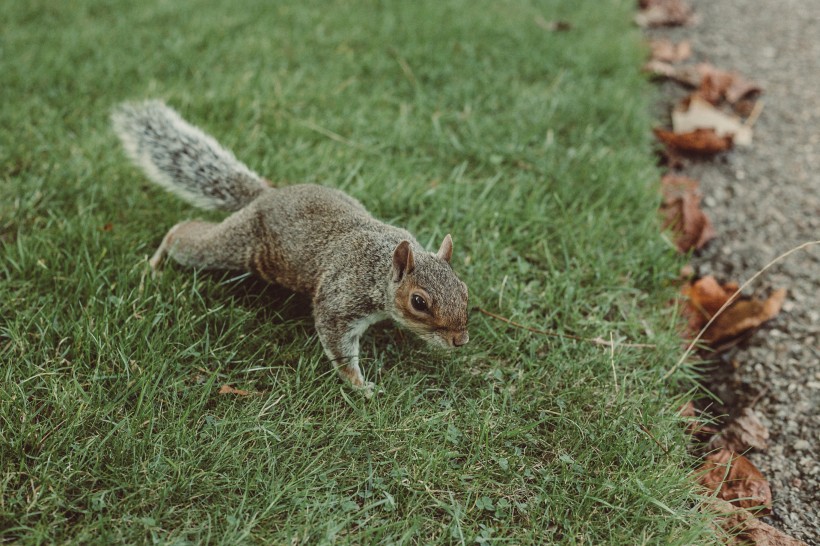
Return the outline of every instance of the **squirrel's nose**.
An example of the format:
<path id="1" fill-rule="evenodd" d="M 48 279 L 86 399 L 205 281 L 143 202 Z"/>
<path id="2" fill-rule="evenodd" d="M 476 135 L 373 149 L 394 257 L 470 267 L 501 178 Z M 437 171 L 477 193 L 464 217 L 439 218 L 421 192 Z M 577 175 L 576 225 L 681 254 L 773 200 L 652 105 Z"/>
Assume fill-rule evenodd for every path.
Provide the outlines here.
<path id="1" fill-rule="evenodd" d="M 462 346 L 468 343 L 469 339 L 469 335 L 467 331 L 465 331 L 454 335 L 451 340 L 454 347 L 458 347 Z"/>

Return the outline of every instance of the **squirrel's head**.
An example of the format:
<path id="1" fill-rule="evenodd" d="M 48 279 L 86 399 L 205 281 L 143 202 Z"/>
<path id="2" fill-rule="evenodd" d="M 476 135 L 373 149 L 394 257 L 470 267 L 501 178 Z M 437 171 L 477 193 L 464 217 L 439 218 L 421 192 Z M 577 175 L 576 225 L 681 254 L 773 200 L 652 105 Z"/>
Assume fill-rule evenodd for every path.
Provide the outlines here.
<path id="1" fill-rule="evenodd" d="M 395 249 L 393 254 L 392 277 L 395 293 L 391 314 L 393 319 L 414 332 L 429 343 L 447 348 L 459 347 L 466 344 L 469 339 L 467 328 L 467 311 L 468 293 L 467 286 L 455 274 L 450 264 L 453 247 L 452 238 L 448 233 L 437 253 L 423 252 L 414 252 L 409 241 L 402 241 Z"/>

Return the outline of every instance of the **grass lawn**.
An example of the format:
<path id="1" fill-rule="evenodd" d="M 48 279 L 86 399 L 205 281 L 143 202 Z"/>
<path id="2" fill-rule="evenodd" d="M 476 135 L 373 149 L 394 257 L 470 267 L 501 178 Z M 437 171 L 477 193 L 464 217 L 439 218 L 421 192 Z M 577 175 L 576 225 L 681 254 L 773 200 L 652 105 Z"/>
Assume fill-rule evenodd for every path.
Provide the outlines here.
<path id="1" fill-rule="evenodd" d="M 461 543 L 676 544 L 709 542 L 707 522 L 697 511 L 683 435 L 675 421 L 674 386 L 659 379 L 680 355 L 673 310 L 667 307 L 679 261 L 658 231 L 647 85 L 638 70 L 643 54 L 638 31 L 630 27 L 633 1 L 228 2 L 213 0 L 124 2 L 31 0 L 0 3 L 0 542 L 41 543 Z M 469 345 L 455 353 L 438 353 L 389 324 L 371 329 L 362 343 L 364 373 L 385 390 L 370 402 L 344 387 L 321 352 L 305 298 L 244 276 L 192 272 L 169 266 L 156 280 L 146 274 L 146 261 L 170 226 L 185 218 L 207 216 L 151 185 L 126 159 L 107 121 L 114 104 L 138 98 L 162 98 L 257 171 L 278 183 L 311 181 L 347 190 L 380 218 L 408 228 L 431 249 L 450 231 L 455 242 L 454 267 L 470 287 L 471 303 L 526 325 L 591 338 L 654 344 L 654 348 L 609 347 L 517 329 L 472 310 Z M 258 393 L 247 397 L 217 394 L 224 383 Z M 567 32 L 549 32 L 542 21 L 570 21 Z"/>

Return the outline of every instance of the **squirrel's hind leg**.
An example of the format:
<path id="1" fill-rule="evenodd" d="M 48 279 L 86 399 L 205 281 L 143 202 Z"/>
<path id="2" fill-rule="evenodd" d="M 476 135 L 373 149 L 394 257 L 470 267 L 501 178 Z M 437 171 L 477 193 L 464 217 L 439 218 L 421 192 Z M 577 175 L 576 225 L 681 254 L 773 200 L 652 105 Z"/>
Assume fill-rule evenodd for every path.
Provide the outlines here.
<path id="1" fill-rule="evenodd" d="M 186 267 L 206 269 L 246 269 L 250 250 L 249 245 L 253 240 L 246 224 L 236 213 L 220 223 L 207 222 L 198 220 L 181 222 L 170 229 L 149 261 L 151 268 L 156 272 L 166 255 Z"/>

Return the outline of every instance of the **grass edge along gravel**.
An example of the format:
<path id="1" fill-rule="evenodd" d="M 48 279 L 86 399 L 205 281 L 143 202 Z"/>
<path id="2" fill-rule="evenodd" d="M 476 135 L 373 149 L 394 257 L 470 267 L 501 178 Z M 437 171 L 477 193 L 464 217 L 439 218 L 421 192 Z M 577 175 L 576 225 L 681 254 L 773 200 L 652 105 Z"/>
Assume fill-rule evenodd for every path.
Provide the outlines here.
<path id="1" fill-rule="evenodd" d="M 702 543 L 709 540 L 708 520 L 698 512 L 671 386 L 658 379 L 680 351 L 674 310 L 667 306 L 679 260 L 657 231 L 655 183 L 638 32 L 630 27 L 632 2 L 542 3 L 244 3 L 242 10 L 211 0 L 180 3 L 6 3 L 1 7 L 3 88 L 1 148 L 0 245 L 0 540 L 24 543 L 244 542 L 301 543 Z M 312 181 L 345 189 L 379 217 L 408 228 L 430 247 L 449 231 L 455 239 L 454 266 L 471 288 L 471 302 L 522 323 L 588 337 L 654 343 L 655 349 L 603 348 L 588 343 L 540 336 L 472 313 L 471 343 L 459 353 L 436 354 L 392 326 L 375 327 L 363 340 L 363 368 L 386 392 L 369 403 L 342 387 L 321 353 L 304 299 L 243 276 L 197 273 L 169 267 L 157 280 L 146 275 L 145 258 L 175 221 L 202 215 L 152 186 L 124 158 L 106 119 L 112 106 L 125 99 L 161 97 L 273 181 Z M 535 18 L 570 21 L 570 32 L 545 32 Z M 224 383 L 256 393 L 242 398 L 216 394 Z"/>

